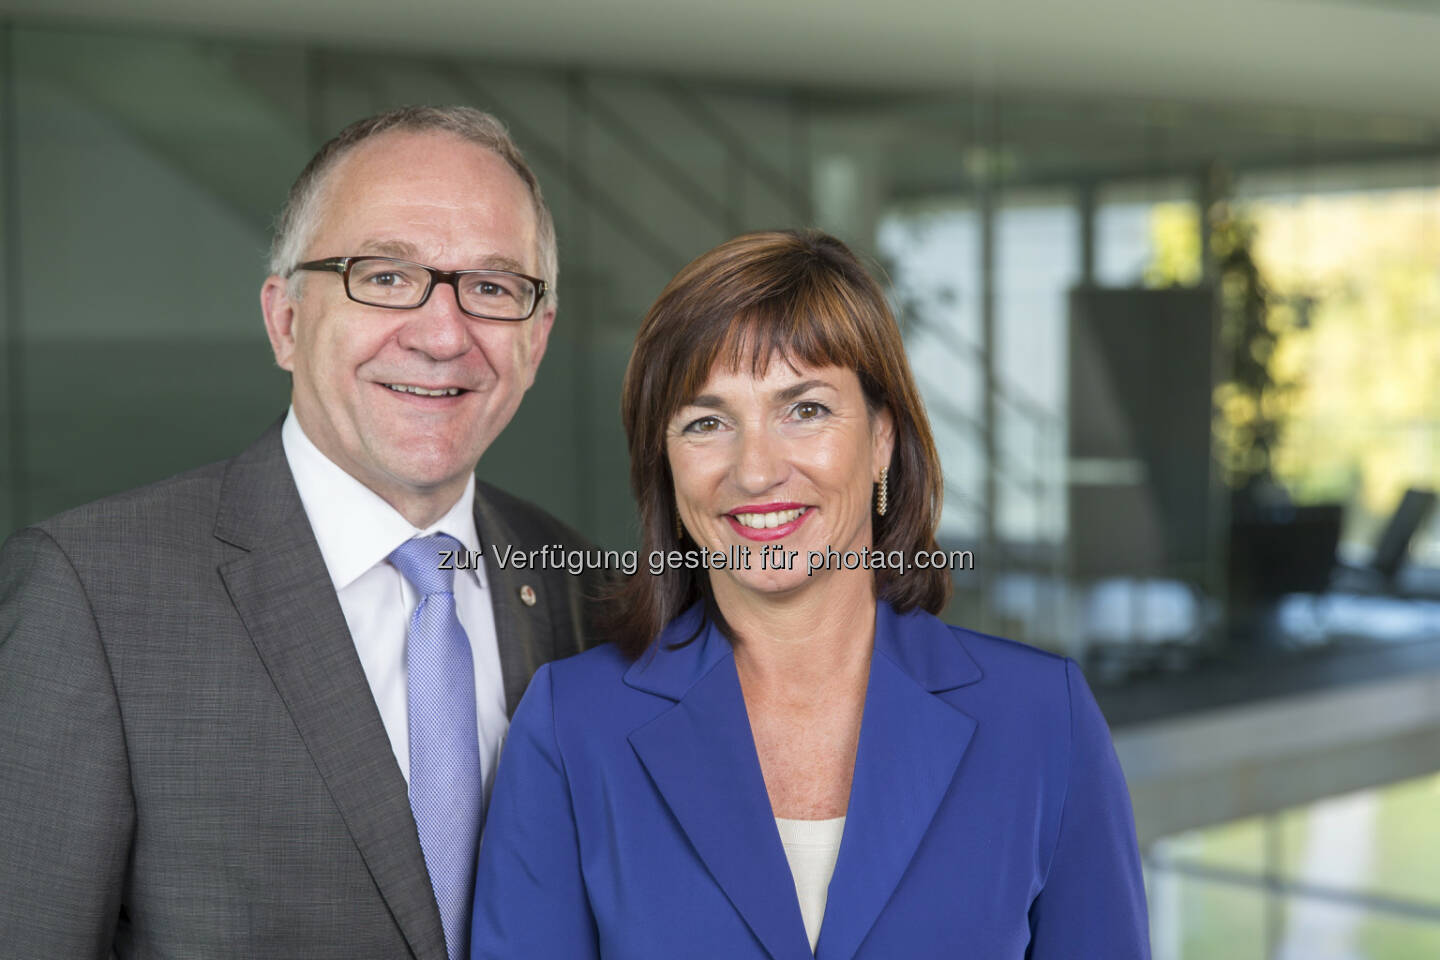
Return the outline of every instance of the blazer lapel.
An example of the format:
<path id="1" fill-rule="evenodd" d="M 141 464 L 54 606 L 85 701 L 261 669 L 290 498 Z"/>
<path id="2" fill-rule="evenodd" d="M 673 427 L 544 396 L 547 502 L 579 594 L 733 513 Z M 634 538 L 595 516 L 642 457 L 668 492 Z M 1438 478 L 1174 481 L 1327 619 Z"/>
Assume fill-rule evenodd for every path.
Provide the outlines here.
<path id="1" fill-rule="evenodd" d="M 675 706 L 630 734 L 629 741 L 700 858 L 752 932 L 774 960 L 801 960 L 811 957 L 789 868 L 774 822 L 728 641 L 709 625 L 695 641 L 677 650 L 667 646 L 692 634 L 701 620 L 698 605 L 670 626 L 647 655 L 626 673 L 627 684 L 678 702 Z"/>
<path id="2" fill-rule="evenodd" d="M 522 543 L 477 484 L 474 505 L 475 522 L 486 564 L 486 581 L 489 587 L 508 715 L 512 715 L 538 666 L 555 658 L 554 632 L 549 616 L 549 597 L 542 594 L 549 586 L 535 571 L 509 565 L 503 570 L 496 559 L 496 548 L 510 547 L 516 551 L 528 550 L 542 545 Z M 527 605 L 520 599 L 526 586 L 537 602 Z"/>
<path id="3" fill-rule="evenodd" d="M 884 602 L 877 604 L 876 635 L 845 829 L 831 884 L 816 953 L 817 960 L 851 960 L 898 885 L 950 787 L 976 727 L 975 721 L 933 694 L 980 680 L 980 670 L 948 627 L 927 613 L 899 616 Z"/>
<path id="4" fill-rule="evenodd" d="M 278 424 L 231 464 L 225 478 L 215 535 L 246 552 L 219 568 L 226 587 L 267 670 L 389 908 L 417 960 L 446 960 L 445 940 L 409 804 L 407 786 L 397 764 L 331 582 L 284 457 Z"/>

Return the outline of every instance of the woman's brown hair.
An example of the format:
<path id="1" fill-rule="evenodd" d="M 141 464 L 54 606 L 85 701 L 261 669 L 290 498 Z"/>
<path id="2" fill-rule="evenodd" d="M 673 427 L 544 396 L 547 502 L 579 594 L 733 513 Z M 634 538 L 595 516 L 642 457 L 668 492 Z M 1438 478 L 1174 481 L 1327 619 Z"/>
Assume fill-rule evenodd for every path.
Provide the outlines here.
<path id="1" fill-rule="evenodd" d="M 639 507 L 641 555 L 696 548 L 688 536 L 677 537 L 674 487 L 666 447 L 666 429 L 676 412 L 698 395 L 717 365 L 762 376 L 773 360 L 854 370 L 872 413 L 888 407 L 895 421 L 895 447 L 889 467 L 889 506 L 885 517 L 873 515 L 875 551 L 914 553 L 938 549 L 934 538 L 943 496 L 942 472 L 926 415 L 909 368 L 898 326 L 878 285 L 844 243 L 817 230 L 750 233 L 734 238 L 691 261 L 665 288 L 644 318 L 626 371 L 621 402 L 631 461 L 631 485 Z M 705 570 L 669 569 L 653 576 L 643 569 L 619 587 L 608 606 L 607 633 L 630 657 L 639 657 L 667 623 L 697 601 L 704 602 L 708 617 L 729 636 L 731 631 L 715 605 Z M 901 576 L 890 570 L 875 570 L 877 596 L 901 612 L 917 608 L 938 614 L 948 598 L 951 584 L 945 569 L 910 569 Z"/>

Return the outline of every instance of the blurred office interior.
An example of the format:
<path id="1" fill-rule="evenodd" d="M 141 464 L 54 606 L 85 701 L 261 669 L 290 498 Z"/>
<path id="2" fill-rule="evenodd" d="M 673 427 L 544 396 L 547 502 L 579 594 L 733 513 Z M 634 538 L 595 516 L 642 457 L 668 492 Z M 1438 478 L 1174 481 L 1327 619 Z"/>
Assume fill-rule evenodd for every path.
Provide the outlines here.
<path id="1" fill-rule="evenodd" d="M 0 367 L 0 530 L 239 451 L 285 411 L 287 380 L 272 364 L 257 309 L 270 221 L 309 153 L 352 118 L 405 102 L 469 102 L 504 117 L 536 168 L 556 216 L 561 244 L 560 313 L 536 387 L 479 468 L 486 478 L 532 498 L 608 547 L 635 545 L 616 392 L 638 321 L 661 286 L 691 257 L 744 229 L 817 224 L 871 257 L 893 297 L 947 469 L 943 545 L 974 551 L 974 570 L 956 571 L 951 621 L 1063 652 L 1082 662 L 1110 721 L 1135 800 L 1158 960 L 1397 960 L 1440 955 L 1440 511 L 1440 115 L 1440 8 L 1417 0 L 1170 0 L 854 5 L 531 1 L 522 5 L 336 3 L 219 5 L 196 1 L 0 3 L 0 164 L 5 362 Z"/>

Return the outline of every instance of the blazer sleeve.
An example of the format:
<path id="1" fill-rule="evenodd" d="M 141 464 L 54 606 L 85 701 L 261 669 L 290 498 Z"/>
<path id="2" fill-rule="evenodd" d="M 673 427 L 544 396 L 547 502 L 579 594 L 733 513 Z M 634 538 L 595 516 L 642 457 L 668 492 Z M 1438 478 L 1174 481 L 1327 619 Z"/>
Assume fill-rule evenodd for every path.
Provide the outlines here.
<path id="1" fill-rule="evenodd" d="M 567 777 L 556 739 L 550 664 L 540 666 L 515 713 L 502 752 L 479 853 L 472 932 L 472 960 L 582 960 L 599 957 L 598 936 L 581 870 L 578 836 Z"/>
<path id="2" fill-rule="evenodd" d="M 0 549 L 0 884 L 0 940 L 8 957 L 108 958 L 118 916 L 134 824 L 134 805 L 116 690 L 93 613 L 77 573 L 58 544 L 43 531 L 33 528 L 16 533 Z"/>
<path id="3" fill-rule="evenodd" d="M 1077 665 L 1067 660 L 1066 665 L 1070 710 L 1070 747 L 1065 797 L 1057 837 L 1044 885 L 1030 908 L 1031 944 L 1026 956 L 1031 960 L 1063 960 L 1102 957 L 1112 960 L 1144 960 L 1150 956 L 1145 892 L 1129 795 L 1105 720 Z"/>

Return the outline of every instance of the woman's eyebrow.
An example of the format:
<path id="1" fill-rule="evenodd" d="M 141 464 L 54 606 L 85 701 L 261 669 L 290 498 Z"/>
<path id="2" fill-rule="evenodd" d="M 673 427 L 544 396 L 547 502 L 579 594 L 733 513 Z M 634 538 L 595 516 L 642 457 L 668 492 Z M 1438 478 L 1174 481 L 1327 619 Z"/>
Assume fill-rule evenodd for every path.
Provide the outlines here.
<path id="1" fill-rule="evenodd" d="M 836 389 L 830 382 L 820 379 L 811 379 L 796 383 L 776 391 L 773 395 L 777 402 L 785 402 L 795 399 L 813 389 L 828 389 L 832 391 Z M 683 405 L 683 407 L 704 407 L 718 409 L 724 409 L 727 405 L 723 398 L 714 394 L 703 394 L 693 398 Z"/>
<path id="2" fill-rule="evenodd" d="M 829 382 L 818 379 L 810 379 L 792 385 L 776 392 L 775 397 L 778 402 L 785 402 L 795 399 L 813 389 L 820 388 L 833 390 L 835 389 Z"/>

